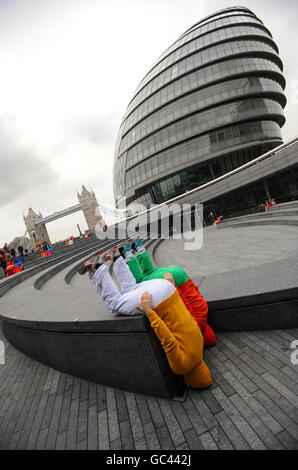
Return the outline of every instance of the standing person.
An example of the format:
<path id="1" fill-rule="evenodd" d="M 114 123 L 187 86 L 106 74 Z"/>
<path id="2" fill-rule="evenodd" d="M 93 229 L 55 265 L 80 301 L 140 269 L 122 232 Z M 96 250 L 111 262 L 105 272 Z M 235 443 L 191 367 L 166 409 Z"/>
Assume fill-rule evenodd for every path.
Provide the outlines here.
<path id="1" fill-rule="evenodd" d="M 6 254 L 7 253 L 8 255 L 9 251 L 9 248 L 7 244 L 8 243 L 5 243 L 4 248 L 3 248 Z"/>
<path id="2" fill-rule="evenodd" d="M 14 258 L 16 257 L 16 251 L 14 247 L 12 245 L 12 248 L 10 249 L 10 253 L 13 259 Z"/>
<path id="3" fill-rule="evenodd" d="M 93 274 L 92 279 L 95 283 L 97 292 L 101 295 L 108 308 L 112 311 L 125 315 L 135 315 L 141 312 L 145 313 L 166 354 L 170 367 L 176 375 L 184 375 L 185 382 L 188 387 L 201 389 L 211 386 L 212 380 L 210 372 L 203 360 L 203 338 L 201 332 L 196 323 L 187 309 L 174 285 L 174 280 L 169 273 L 167 279 L 154 279 L 137 284 L 135 278 L 116 247 L 106 255 L 97 256 L 81 266 L 79 273 L 84 274 L 88 271 Z M 108 256 L 113 259 L 113 270 L 121 285 L 122 295 L 119 291 L 110 274 L 107 266 L 103 264 Z"/>
<path id="4" fill-rule="evenodd" d="M 24 256 L 24 250 L 21 244 L 19 247 L 18 245 L 18 251 L 20 256 Z"/>
<path id="5" fill-rule="evenodd" d="M 6 269 L 7 266 L 6 259 L 5 251 L 3 250 L 1 250 L 0 253 L 0 266 L 2 269 L 4 273 L 5 278 L 7 276 Z"/>

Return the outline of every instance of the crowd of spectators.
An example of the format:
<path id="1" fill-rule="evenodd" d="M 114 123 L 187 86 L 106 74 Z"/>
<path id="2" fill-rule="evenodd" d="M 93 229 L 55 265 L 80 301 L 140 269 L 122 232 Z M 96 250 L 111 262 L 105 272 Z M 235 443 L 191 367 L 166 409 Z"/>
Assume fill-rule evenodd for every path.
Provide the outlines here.
<path id="1" fill-rule="evenodd" d="M 21 260 L 24 260 L 24 256 L 28 255 L 28 251 L 26 248 L 25 251 L 22 245 L 18 246 L 16 251 L 15 246 L 11 245 L 11 246 L 6 243 L 5 244 L 0 250 L 0 263 L 1 277 L 6 277 L 7 275 L 7 267 L 13 263 L 18 262 Z M 18 261 L 17 256 L 19 256 L 19 260 Z"/>

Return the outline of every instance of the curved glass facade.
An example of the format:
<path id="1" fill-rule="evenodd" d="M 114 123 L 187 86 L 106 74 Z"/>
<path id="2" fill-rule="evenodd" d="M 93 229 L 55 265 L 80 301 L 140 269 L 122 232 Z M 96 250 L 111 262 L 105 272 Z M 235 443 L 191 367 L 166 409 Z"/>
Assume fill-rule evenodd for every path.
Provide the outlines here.
<path id="1" fill-rule="evenodd" d="M 283 109 L 287 102 L 284 94 L 285 82 L 282 72 L 283 66 L 270 32 L 250 10 L 236 6 L 211 15 L 189 29 L 171 46 L 162 54 L 141 82 L 128 106 L 120 127 L 115 148 L 114 173 L 114 193 L 116 205 L 121 197 L 125 197 L 128 204 L 136 200 L 146 206 L 150 203 L 159 203 L 207 181 L 243 164 L 282 143 L 280 128 L 285 124 Z"/>

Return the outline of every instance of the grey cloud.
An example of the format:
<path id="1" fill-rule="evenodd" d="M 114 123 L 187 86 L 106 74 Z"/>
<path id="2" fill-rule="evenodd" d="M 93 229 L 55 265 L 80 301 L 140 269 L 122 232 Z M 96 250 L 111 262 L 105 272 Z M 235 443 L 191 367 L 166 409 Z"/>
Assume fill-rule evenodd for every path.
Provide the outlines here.
<path id="1" fill-rule="evenodd" d="M 12 202 L 31 190 L 32 187 L 39 188 L 40 191 L 44 191 L 47 186 L 54 183 L 56 176 L 55 172 L 48 164 L 38 157 L 36 150 L 22 143 L 22 137 L 19 133 L 16 127 L 14 117 L 5 114 L 0 117 L 0 168 L 1 174 L 0 197 L 0 203 L 2 207 L 6 204 Z"/>
<path id="2" fill-rule="evenodd" d="M 120 124 L 118 121 L 118 116 L 111 114 L 106 116 L 88 115 L 79 114 L 74 116 L 70 119 L 62 124 L 64 135 L 64 143 L 68 144 L 72 144 L 79 141 L 81 143 L 89 143 L 102 145 L 109 144 L 115 139 Z"/>

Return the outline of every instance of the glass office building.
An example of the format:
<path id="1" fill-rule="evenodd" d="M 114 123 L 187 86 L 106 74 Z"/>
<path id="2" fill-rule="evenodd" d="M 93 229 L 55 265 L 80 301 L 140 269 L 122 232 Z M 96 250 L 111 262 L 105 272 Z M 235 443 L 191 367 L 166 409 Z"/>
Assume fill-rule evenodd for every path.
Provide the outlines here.
<path id="1" fill-rule="evenodd" d="M 283 65 L 271 33 L 254 13 L 242 6 L 226 9 L 205 18 L 187 30 L 159 58 L 138 86 L 123 118 L 116 143 L 114 162 L 114 195 L 117 206 L 122 197 L 126 197 L 126 204 L 139 203 L 145 206 L 160 203 L 197 187 L 236 168 L 282 144 L 281 129 L 285 122 L 283 110 L 286 104 Z"/>

